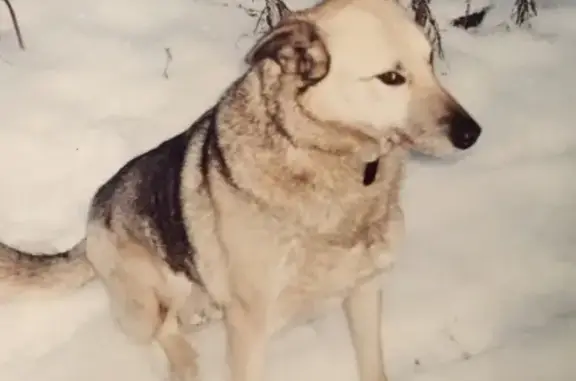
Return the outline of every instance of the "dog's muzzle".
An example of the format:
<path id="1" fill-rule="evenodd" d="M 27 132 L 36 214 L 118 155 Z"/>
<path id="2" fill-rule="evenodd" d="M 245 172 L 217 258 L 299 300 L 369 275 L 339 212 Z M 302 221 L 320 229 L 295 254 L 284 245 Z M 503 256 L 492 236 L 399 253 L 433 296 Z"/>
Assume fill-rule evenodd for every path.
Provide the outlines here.
<path id="1" fill-rule="evenodd" d="M 446 121 L 448 125 L 448 136 L 452 144 L 457 148 L 461 150 L 465 150 L 473 146 L 478 139 L 481 133 L 481 128 L 478 124 L 465 110 L 460 107 L 458 107 L 447 116 Z"/>

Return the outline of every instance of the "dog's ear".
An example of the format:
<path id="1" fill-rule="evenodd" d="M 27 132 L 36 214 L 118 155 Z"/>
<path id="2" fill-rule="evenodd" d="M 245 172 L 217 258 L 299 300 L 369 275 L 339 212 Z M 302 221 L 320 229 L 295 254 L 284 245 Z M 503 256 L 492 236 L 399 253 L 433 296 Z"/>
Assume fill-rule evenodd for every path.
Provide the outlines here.
<path id="1" fill-rule="evenodd" d="M 329 69 L 330 58 L 325 45 L 315 26 L 308 22 L 300 20 L 290 20 L 280 24 L 257 42 L 246 57 L 246 61 L 250 66 L 266 59 L 271 59 L 277 62 L 284 73 L 298 75 L 305 84 L 318 82 L 325 77 Z"/>

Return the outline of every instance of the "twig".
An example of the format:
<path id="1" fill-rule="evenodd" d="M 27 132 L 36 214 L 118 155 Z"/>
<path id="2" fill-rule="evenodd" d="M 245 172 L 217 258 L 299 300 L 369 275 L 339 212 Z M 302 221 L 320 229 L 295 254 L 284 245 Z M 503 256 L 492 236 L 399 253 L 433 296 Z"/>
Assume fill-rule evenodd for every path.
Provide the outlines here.
<path id="1" fill-rule="evenodd" d="M 472 354 L 464 349 L 461 343 L 457 340 L 456 339 L 452 333 L 448 332 L 447 331 L 448 339 L 459 347 L 460 348 L 458 348 L 461 352 L 460 356 L 462 360 L 469 360 L 472 356 Z"/>
<path id="2" fill-rule="evenodd" d="M 538 14 L 535 1 L 533 0 L 516 0 L 514 6 L 512 13 L 512 17 L 516 25 L 522 26 Z"/>
<path id="3" fill-rule="evenodd" d="M 410 7 L 414 14 L 414 21 L 423 28 L 433 47 L 436 53 L 440 59 L 444 59 L 444 54 L 442 37 L 440 31 L 440 29 L 430 9 L 430 0 L 411 0 Z"/>
<path id="4" fill-rule="evenodd" d="M 471 1 L 473 0 L 466 0 L 466 2 L 465 15 L 463 16 L 468 17 L 470 16 L 471 8 Z"/>
<path id="5" fill-rule="evenodd" d="M 254 33 L 257 33 L 260 29 L 260 31 L 264 31 L 268 30 L 272 28 L 292 12 L 285 3 L 281 0 L 266 0 L 265 6 L 260 13 L 257 20 L 256 25 L 254 29 Z M 264 27 L 261 25 L 265 23 Z"/>
<path id="6" fill-rule="evenodd" d="M 167 79 L 169 78 L 168 72 L 169 66 L 172 60 L 172 56 L 171 51 L 169 47 L 166 47 L 165 50 L 166 56 L 166 60 L 164 69 L 163 73 L 163 77 Z"/>
<path id="7" fill-rule="evenodd" d="M 10 1 L 8 0 L 3 0 L 9 11 L 10 15 L 16 34 L 18 41 L 19 46 L 21 50 L 25 50 L 25 46 L 24 42 L 19 25 L 19 23 L 17 17 L 13 8 Z"/>

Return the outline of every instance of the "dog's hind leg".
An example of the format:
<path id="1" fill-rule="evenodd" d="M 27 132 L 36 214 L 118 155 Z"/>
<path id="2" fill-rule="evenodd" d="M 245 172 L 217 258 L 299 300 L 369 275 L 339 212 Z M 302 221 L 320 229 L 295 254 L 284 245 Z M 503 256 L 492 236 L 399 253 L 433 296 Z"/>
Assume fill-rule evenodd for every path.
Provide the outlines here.
<path id="1" fill-rule="evenodd" d="M 383 360 L 383 354 L 381 338 L 381 311 L 382 303 L 381 299 L 382 295 L 377 277 L 364 284 L 358 286 L 352 292 L 344 301 L 343 306 L 346 314 L 352 341 L 355 351 L 360 381 L 387 381 Z"/>
<path id="2" fill-rule="evenodd" d="M 87 240 L 87 257 L 100 277 L 109 296 L 112 312 L 121 329 L 132 339 L 143 344 L 156 340 L 163 350 L 169 363 L 171 376 L 171 381 L 194 381 L 197 377 L 196 353 L 181 334 L 178 315 L 185 301 L 185 293 L 172 297 L 165 277 L 161 273 L 161 268 L 154 263 L 148 250 L 138 243 L 124 237 L 120 238 L 103 226 L 89 226 Z"/>
<path id="3" fill-rule="evenodd" d="M 152 341 L 161 321 L 159 301 L 155 292 L 155 284 L 159 276 L 149 261 L 143 248 L 138 245 L 119 238 L 115 233 L 93 222 L 87 229 L 86 250 L 87 258 L 90 262 L 103 283 L 108 295 L 112 313 L 122 330 L 131 338 L 140 343 L 146 343 Z"/>
<path id="4" fill-rule="evenodd" d="M 154 337 L 162 321 L 162 311 L 158 300 L 152 288 L 147 288 L 140 284 L 132 282 L 129 277 L 122 276 L 122 271 L 118 271 L 115 277 L 104 281 L 105 286 L 108 291 L 112 313 L 124 333 L 136 342 L 142 344 L 149 343 Z"/>
<path id="5" fill-rule="evenodd" d="M 193 381 L 198 379 L 198 367 L 197 362 L 198 354 L 187 341 L 181 331 L 181 323 L 178 316 L 178 308 L 166 309 L 163 323 L 157 333 L 156 338 L 163 350 L 168 360 L 170 369 L 170 381 Z"/>

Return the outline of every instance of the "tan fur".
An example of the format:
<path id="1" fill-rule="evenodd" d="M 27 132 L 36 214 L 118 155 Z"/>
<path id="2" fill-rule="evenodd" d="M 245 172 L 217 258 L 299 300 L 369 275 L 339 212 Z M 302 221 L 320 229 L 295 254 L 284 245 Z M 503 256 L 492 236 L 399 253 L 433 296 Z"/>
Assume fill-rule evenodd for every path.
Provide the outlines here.
<path id="1" fill-rule="evenodd" d="M 13 298 L 34 297 L 56 295 L 65 290 L 79 287 L 93 279 L 94 273 L 92 266 L 86 262 L 84 255 L 86 244 L 82 241 L 70 250 L 70 260 L 64 263 L 53 258 L 47 261 L 42 260 L 45 256 L 26 253 L 4 244 L 0 243 L 0 301 L 6 302 Z"/>
<path id="2" fill-rule="evenodd" d="M 224 317 L 228 340 L 228 361 L 233 381 L 263 381 L 266 347 L 272 335 L 299 317 L 313 313 L 327 300 L 342 302 L 349 323 L 361 381 L 386 381 L 382 356 L 379 276 L 392 266 L 394 249 L 403 235 L 403 215 L 400 203 L 400 190 L 409 148 L 440 156 L 457 151 L 449 139 L 445 116 L 457 109 L 465 123 L 474 123 L 438 82 L 429 61 L 431 50 L 425 37 L 394 0 L 328 0 L 312 8 L 292 13 L 258 42 L 247 56 L 248 70 L 221 98 L 214 112 L 217 139 L 231 178 L 215 165 L 200 169 L 209 137 L 202 121 L 189 143 L 181 173 L 181 204 L 185 228 L 195 249 L 195 262 L 187 265 L 198 274 L 202 283 L 194 282 L 168 265 L 172 254 L 159 245 L 157 228 L 129 203 L 138 198 L 139 172 L 128 172 L 111 194 L 96 202 L 87 229 L 86 256 L 107 289 L 115 317 L 126 333 L 140 342 L 158 341 L 168 358 L 173 381 L 190 381 L 198 379 L 197 353 L 184 338 L 185 331 Z M 379 167 L 373 184 L 362 184 L 367 162 L 379 158 Z M 384 85 L 379 75 L 390 71 L 405 76 L 405 85 Z"/>

